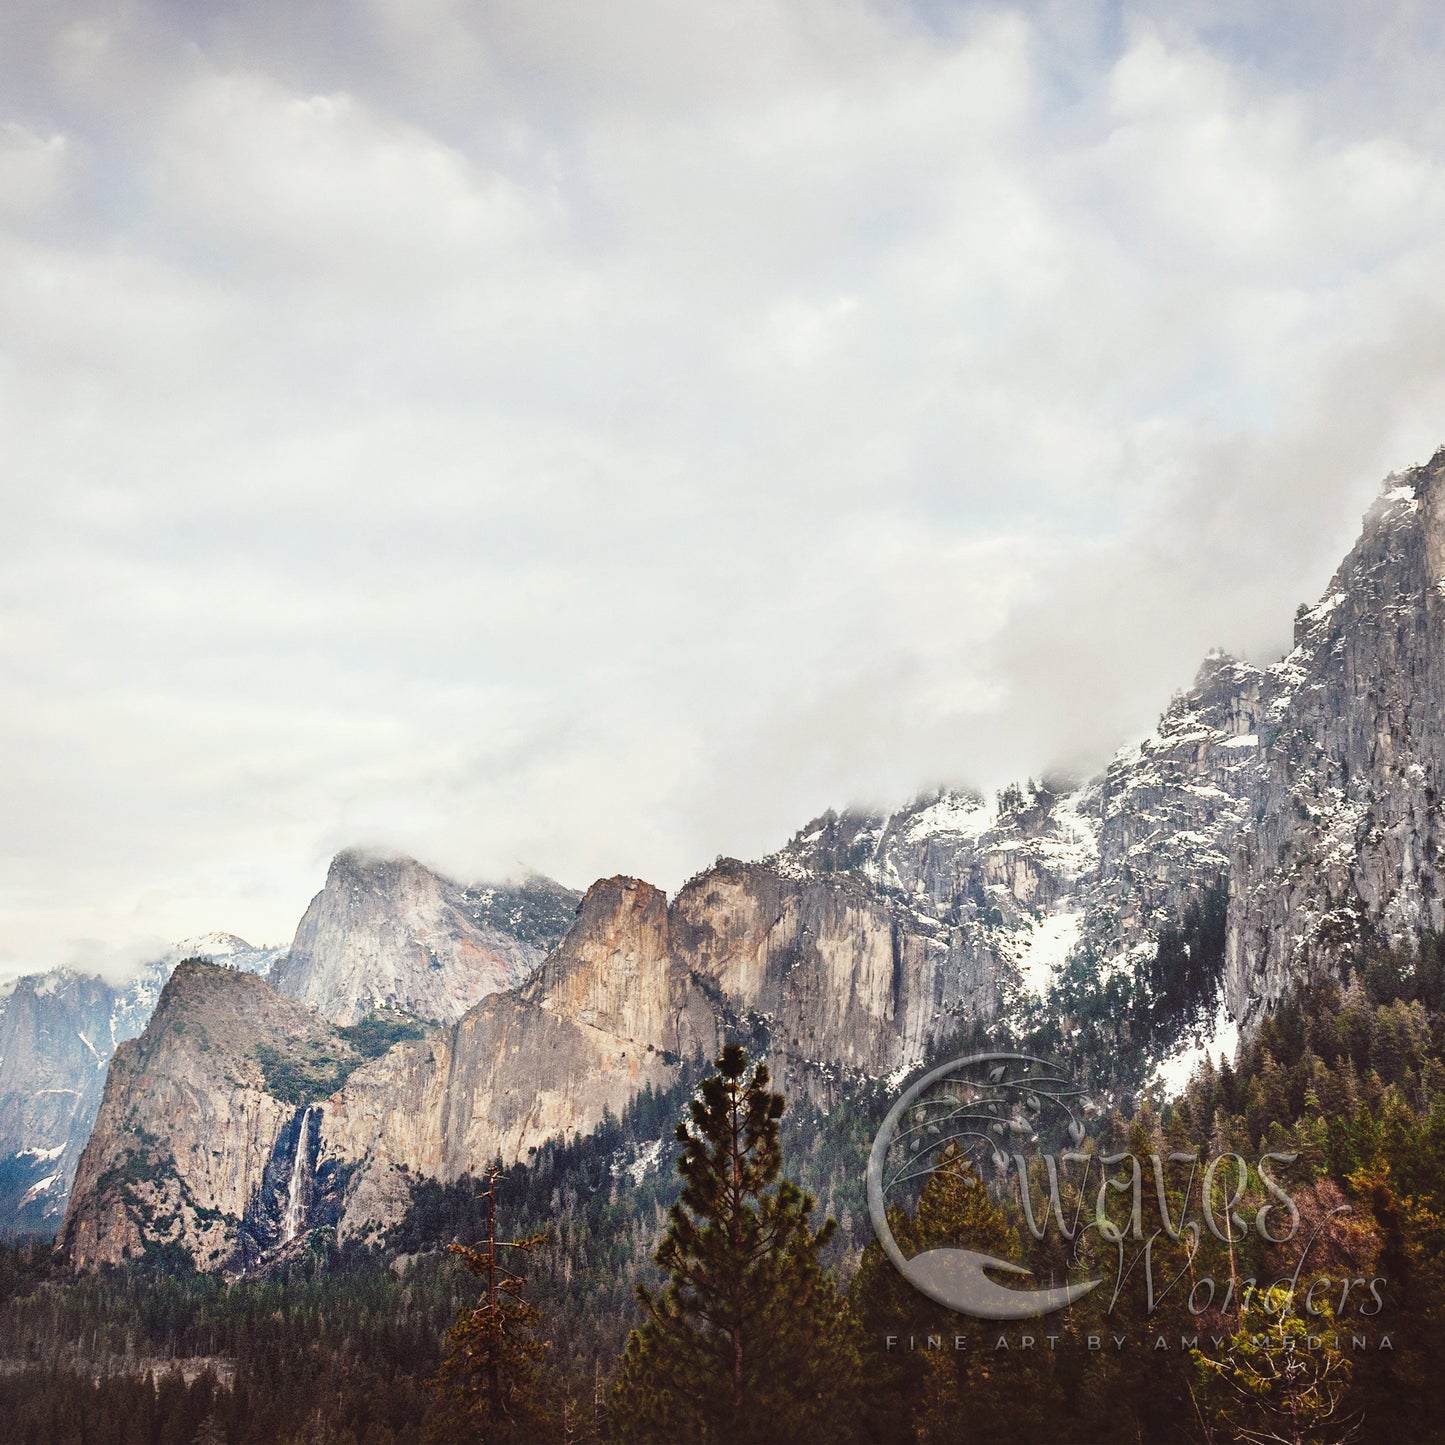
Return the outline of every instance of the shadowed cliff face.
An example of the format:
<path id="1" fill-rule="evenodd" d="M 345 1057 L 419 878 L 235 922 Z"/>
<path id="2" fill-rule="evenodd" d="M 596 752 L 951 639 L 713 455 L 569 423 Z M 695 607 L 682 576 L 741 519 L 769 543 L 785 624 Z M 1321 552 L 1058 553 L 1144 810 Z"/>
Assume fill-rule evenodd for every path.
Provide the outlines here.
<path id="1" fill-rule="evenodd" d="M 100 1100 L 108 1064 L 115 1045 L 111 1033 L 118 992 L 100 979 L 66 973 L 19 979 L 0 1006 L 0 1154 L 13 1181 L 4 1202 L 15 1227 L 42 1227 L 48 1219 L 54 1229 Z"/>
<path id="2" fill-rule="evenodd" d="M 271 975 L 279 990 L 305 1001 L 335 1023 L 351 1025 L 372 1011 L 394 1010 L 433 1022 L 453 1022 L 484 997 L 521 984 L 566 932 L 579 896 L 546 879 L 531 879 L 519 885 L 466 887 L 443 877 L 410 858 L 346 850 L 333 859 L 325 885 L 303 915 L 289 954 Z"/>

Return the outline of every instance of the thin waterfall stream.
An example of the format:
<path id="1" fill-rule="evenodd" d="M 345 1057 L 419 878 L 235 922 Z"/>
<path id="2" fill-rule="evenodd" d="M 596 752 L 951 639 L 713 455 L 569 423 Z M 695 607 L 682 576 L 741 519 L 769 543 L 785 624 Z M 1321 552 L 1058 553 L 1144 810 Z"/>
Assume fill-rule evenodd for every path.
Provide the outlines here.
<path id="1" fill-rule="evenodd" d="M 312 1106 L 305 1108 L 298 1134 L 297 1145 L 289 1182 L 287 1206 L 283 1219 L 284 1241 L 289 1242 L 295 1238 L 303 1222 L 305 1208 L 302 1190 L 303 1172 L 309 1167 L 308 1146 Z"/>

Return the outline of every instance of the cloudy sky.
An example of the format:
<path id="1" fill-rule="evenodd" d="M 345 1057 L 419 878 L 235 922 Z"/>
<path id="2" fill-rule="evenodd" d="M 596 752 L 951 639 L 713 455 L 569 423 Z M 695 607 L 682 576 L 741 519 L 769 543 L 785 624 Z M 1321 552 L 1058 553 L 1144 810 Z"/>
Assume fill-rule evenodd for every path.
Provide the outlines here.
<path id="1" fill-rule="evenodd" d="M 826 0 L 259 3 L 0 1 L 0 975 L 67 962 L 106 965 L 214 927 L 283 942 L 339 845 L 391 845 L 468 878 L 540 869 L 576 885 L 624 870 L 672 887 L 721 852 L 756 856 L 829 804 L 899 801 L 927 786 L 1091 766 L 1148 726 L 1212 644 L 1268 659 L 1283 650 L 1295 604 L 1320 592 L 1382 476 L 1445 442 L 1445 30 L 1439 7 L 1284 4 L 978 6 Z"/>

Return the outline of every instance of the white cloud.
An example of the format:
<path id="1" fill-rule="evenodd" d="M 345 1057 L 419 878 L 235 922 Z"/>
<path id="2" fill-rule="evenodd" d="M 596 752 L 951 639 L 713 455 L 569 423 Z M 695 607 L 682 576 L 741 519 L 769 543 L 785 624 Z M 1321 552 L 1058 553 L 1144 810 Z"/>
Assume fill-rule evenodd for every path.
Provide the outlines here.
<path id="1" fill-rule="evenodd" d="M 0 663 L 6 682 L 0 784 L 0 971 L 67 960 L 78 937 L 118 950 L 223 926 L 268 942 L 288 934 L 333 848 L 355 840 L 400 846 L 463 873 L 545 868 L 577 884 L 621 868 L 671 885 L 718 852 L 758 853 L 825 805 L 893 798 L 940 779 L 992 784 L 1058 763 L 1090 765 L 1153 714 L 1214 642 L 1266 651 L 1285 640 L 1294 603 L 1321 587 L 1379 474 L 1429 453 L 1445 431 L 1445 355 L 1436 299 L 1445 262 L 1445 129 L 1432 66 L 1445 44 L 1423 21 L 1324 12 L 1307 51 L 1242 10 L 1228 31 L 1180 9 L 1114 26 L 1105 7 L 912 9 L 839 0 L 721 6 L 373 4 L 324 23 L 280 4 L 209 13 L 139 3 L 120 12 L 81 3 L 0 16 L 0 294 Z"/>
<path id="2" fill-rule="evenodd" d="M 61 188 L 67 156 L 66 140 L 61 134 L 39 135 L 17 122 L 0 123 L 0 215 L 13 222 L 39 217 L 49 208 Z"/>

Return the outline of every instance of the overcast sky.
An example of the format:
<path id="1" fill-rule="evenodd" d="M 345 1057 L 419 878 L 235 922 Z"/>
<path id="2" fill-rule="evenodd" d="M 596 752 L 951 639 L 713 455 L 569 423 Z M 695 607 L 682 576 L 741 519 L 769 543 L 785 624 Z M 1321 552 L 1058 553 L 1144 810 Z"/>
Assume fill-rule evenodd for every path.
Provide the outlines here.
<path id="1" fill-rule="evenodd" d="M 1445 12 L 1429 4 L 914 5 L 837 0 L 146 3 L 0 1 L 0 976 L 67 962 L 109 967 L 201 930 L 284 942 L 340 845 L 390 845 L 466 878 L 543 870 L 573 885 L 627 871 L 672 888 L 719 853 L 758 856 L 828 805 L 898 802 L 926 787 L 1092 767 L 1152 721 L 1213 644 L 1267 659 L 1283 651 L 1296 602 L 1319 594 L 1385 472 L 1425 460 L 1445 438 Z"/>

